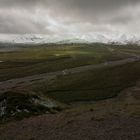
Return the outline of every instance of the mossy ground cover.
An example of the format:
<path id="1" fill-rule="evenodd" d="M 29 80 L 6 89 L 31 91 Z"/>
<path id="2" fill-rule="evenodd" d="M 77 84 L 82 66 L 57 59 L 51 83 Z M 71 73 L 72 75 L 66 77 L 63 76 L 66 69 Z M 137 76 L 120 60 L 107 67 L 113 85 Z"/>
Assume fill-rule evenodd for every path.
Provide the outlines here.
<path id="1" fill-rule="evenodd" d="M 2 81 L 14 78 L 29 76 L 36 74 L 44 73 L 49 72 L 61 70 L 76 67 L 86 65 L 102 63 L 106 61 L 112 61 L 125 58 L 129 56 L 123 55 L 118 52 L 110 51 L 109 47 L 113 47 L 112 46 L 108 46 L 101 44 L 92 44 L 90 45 L 86 44 L 82 45 L 74 44 L 76 45 L 72 45 L 68 44 L 70 45 L 57 45 L 47 46 L 47 45 L 31 47 L 22 47 L 20 51 L 4 52 L 0 52 L 0 61 L 4 61 L 0 64 L 0 81 Z"/>
<path id="2" fill-rule="evenodd" d="M 120 91 L 124 89 L 132 86 L 135 85 L 136 81 L 140 79 L 140 62 L 134 62 L 136 63 L 127 64 L 110 68 L 105 68 L 96 70 L 88 71 L 76 74 L 70 74 L 65 76 L 59 77 L 49 82 L 37 83 L 37 84 L 33 86 L 34 91 L 39 91 L 57 100 L 67 103 L 78 101 L 93 101 L 111 98 L 118 95 Z"/>

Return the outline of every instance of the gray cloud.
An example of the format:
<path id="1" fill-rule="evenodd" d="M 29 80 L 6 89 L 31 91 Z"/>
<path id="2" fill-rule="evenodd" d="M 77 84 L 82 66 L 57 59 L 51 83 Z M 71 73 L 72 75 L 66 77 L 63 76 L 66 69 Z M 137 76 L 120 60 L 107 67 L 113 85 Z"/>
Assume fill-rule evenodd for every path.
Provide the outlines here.
<path id="1" fill-rule="evenodd" d="M 43 34 L 41 33 L 49 34 L 72 33 L 77 33 L 100 32 L 117 32 L 115 31 L 122 32 L 133 32 L 131 33 L 139 32 L 140 30 L 137 26 L 140 22 L 139 18 L 140 14 L 140 0 L 0 0 L 0 33 L 13 33 L 17 34 L 17 33 L 21 34 L 28 33 Z"/>
<path id="2" fill-rule="evenodd" d="M 32 7 L 40 5 L 47 6 L 47 5 L 50 6 L 56 6 L 60 7 L 62 6 L 69 7 L 74 6 L 72 7 L 80 8 L 84 9 L 89 8 L 93 9 L 94 8 L 98 9 L 100 7 L 104 9 L 108 8 L 112 8 L 117 7 L 115 8 L 122 6 L 131 4 L 129 5 L 133 5 L 136 4 L 140 1 L 138 0 L 0 0 L 0 3 L 1 7 L 10 7 L 12 6 L 17 7 L 19 6 L 24 7 L 28 6 Z"/>

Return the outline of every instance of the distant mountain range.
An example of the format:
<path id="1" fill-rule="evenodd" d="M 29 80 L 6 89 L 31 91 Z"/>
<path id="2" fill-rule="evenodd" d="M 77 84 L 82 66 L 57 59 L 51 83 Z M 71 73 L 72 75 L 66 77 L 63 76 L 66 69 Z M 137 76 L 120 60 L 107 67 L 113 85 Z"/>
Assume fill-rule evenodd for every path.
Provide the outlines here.
<path id="1" fill-rule="evenodd" d="M 79 43 L 102 43 L 125 44 L 140 44 L 140 39 L 138 37 L 134 36 L 128 36 L 124 34 L 122 34 L 110 36 L 98 34 L 78 35 L 72 35 L 71 37 L 63 35 L 59 36 L 40 35 L 26 34 L 22 35 L 8 34 L 0 34 L 0 43 L 6 43 L 17 44 L 15 43 L 22 44 L 40 44 L 53 43 L 62 44 Z"/>

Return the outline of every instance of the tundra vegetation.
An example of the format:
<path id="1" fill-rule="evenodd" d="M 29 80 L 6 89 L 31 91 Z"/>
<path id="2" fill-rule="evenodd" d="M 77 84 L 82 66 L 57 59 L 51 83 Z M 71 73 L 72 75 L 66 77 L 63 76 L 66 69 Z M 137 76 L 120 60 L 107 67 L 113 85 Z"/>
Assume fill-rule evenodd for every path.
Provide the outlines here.
<path id="1" fill-rule="evenodd" d="M 51 118 L 58 119 L 62 114 L 64 121 L 60 120 L 60 123 L 55 130 L 60 130 L 65 128 L 65 123 L 68 126 L 80 122 L 85 126 L 84 121 L 88 123 L 86 119 L 90 120 L 90 124 L 96 122 L 100 123 L 109 118 L 119 117 L 120 118 L 140 118 L 139 108 L 140 70 L 140 47 L 136 45 L 130 45 L 100 44 L 96 43 L 94 44 L 51 44 L 32 46 L 15 46 L 15 48 L 9 49 L 9 47 L 5 48 L 0 47 L 0 120 L 1 128 L 4 132 L 6 129 L 5 125 L 13 121 L 15 122 L 23 119 L 27 118 L 27 122 L 32 117 L 34 117 L 36 123 L 39 118 L 39 122 L 44 121 L 44 115 L 51 114 Z M 83 69 L 87 66 L 102 66 L 97 68 Z M 27 135 L 22 136 L 23 139 L 28 139 Z M 78 72 L 74 72 L 74 68 L 78 68 Z M 135 60 L 129 62 L 129 57 Z M 124 60 L 128 60 L 124 63 L 120 62 Z M 44 74 L 44 77 L 39 75 Z M 45 79 L 46 76 L 50 77 Z M 55 121 L 51 122 L 55 124 Z M 1 133 L 0 136 L 4 136 Z M 46 116 L 46 118 L 50 116 Z"/>

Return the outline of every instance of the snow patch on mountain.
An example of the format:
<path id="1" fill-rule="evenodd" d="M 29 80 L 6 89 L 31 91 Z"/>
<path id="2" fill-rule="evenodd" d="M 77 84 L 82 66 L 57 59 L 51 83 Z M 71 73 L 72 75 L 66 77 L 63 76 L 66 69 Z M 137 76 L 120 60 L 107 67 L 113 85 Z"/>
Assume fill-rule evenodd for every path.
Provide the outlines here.
<path id="1" fill-rule="evenodd" d="M 36 44 L 53 43 L 63 44 L 68 43 L 108 43 L 125 44 L 140 44 L 140 41 L 139 36 L 134 35 L 116 34 L 104 34 L 94 33 L 90 33 L 85 35 L 78 34 L 64 35 L 66 34 L 60 35 L 52 35 L 29 34 L 20 35 L 14 34 L 0 34 L 0 43 L 12 43 L 31 44 Z"/>

